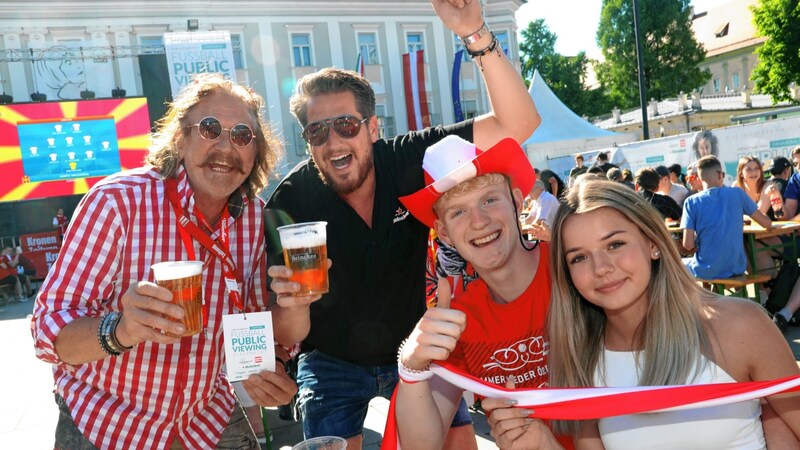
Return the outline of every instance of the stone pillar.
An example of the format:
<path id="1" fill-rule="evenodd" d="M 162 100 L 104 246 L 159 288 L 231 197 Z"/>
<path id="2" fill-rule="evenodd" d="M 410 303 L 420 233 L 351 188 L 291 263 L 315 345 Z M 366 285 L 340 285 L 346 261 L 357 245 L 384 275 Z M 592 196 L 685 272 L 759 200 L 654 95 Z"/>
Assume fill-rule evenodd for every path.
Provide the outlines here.
<path id="1" fill-rule="evenodd" d="M 32 84 L 29 85 L 28 78 L 26 74 L 25 66 L 30 64 L 25 62 L 29 58 L 29 54 L 25 54 L 21 44 L 21 40 L 22 36 L 21 29 L 12 29 L 2 32 L 2 37 L 5 49 L 12 51 L 17 52 L 21 60 L 7 63 L 8 69 L 8 76 L 4 78 L 5 82 L 2 89 L 7 94 L 11 95 L 16 102 L 30 101 L 29 95 L 33 91 Z"/>
<path id="2" fill-rule="evenodd" d="M 108 26 L 100 27 L 89 27 L 86 31 L 90 38 L 84 44 L 82 53 L 85 72 L 85 78 L 86 90 L 95 92 L 96 98 L 110 97 L 113 86 L 113 69 L 111 56 L 110 45 L 108 38 Z"/>
<path id="3" fill-rule="evenodd" d="M 137 92 L 135 74 L 136 72 L 134 63 L 136 58 L 135 53 L 130 49 L 133 45 L 131 37 L 132 28 L 124 25 L 119 27 L 113 27 L 109 30 L 113 33 L 113 43 L 117 57 L 115 61 L 118 79 L 115 83 L 115 87 L 120 87 L 126 91 L 126 96 L 134 96 L 140 94 Z M 125 49 L 120 52 L 120 48 Z"/>

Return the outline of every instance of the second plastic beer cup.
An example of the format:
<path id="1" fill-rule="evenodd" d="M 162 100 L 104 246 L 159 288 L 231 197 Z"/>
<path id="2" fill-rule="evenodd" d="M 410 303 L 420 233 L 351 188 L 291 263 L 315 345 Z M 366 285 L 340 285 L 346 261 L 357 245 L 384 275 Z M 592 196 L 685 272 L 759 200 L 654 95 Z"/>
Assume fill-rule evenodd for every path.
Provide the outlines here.
<path id="1" fill-rule="evenodd" d="M 296 296 L 313 295 L 327 293 L 329 289 L 327 262 L 326 229 L 327 222 L 308 222 L 278 227 L 285 263 L 294 272 L 289 281 L 298 282 L 301 286 L 300 290 L 292 295 Z"/>
<path id="2" fill-rule="evenodd" d="M 174 262 L 164 262 L 152 265 L 157 285 L 170 289 L 173 295 L 172 303 L 181 307 L 184 311 L 184 316 L 182 322 L 185 328 L 184 337 L 200 333 L 202 326 L 202 294 L 203 286 L 202 277 L 203 261 L 176 261 Z"/>

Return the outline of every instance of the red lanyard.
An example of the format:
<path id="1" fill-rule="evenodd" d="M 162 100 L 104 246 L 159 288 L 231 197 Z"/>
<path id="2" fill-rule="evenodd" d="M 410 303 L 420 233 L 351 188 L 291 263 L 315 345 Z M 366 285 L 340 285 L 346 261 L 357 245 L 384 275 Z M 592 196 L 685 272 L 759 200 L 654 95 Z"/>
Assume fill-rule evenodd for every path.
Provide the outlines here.
<path id="1" fill-rule="evenodd" d="M 223 265 L 223 273 L 227 290 L 232 303 L 241 311 L 245 310 L 240 294 L 239 285 L 242 281 L 229 250 L 228 243 L 228 220 L 230 216 L 226 205 L 219 220 L 220 226 L 220 237 L 214 240 L 189 219 L 180 204 L 177 188 L 177 181 L 173 178 L 165 180 L 166 193 L 178 220 L 178 230 L 191 261 L 196 259 L 192 241 L 192 237 L 214 255 L 218 257 Z M 203 326 L 207 329 L 210 305 L 203 297 Z M 195 214 L 209 229 L 211 228 L 206 221 L 201 212 L 197 209 Z"/>

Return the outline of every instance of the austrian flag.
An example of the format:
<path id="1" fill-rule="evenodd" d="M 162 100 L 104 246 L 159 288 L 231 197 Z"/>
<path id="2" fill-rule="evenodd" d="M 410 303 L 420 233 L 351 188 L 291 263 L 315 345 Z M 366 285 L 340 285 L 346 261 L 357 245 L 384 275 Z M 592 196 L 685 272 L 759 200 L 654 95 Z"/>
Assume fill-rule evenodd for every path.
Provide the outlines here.
<path id="1" fill-rule="evenodd" d="M 420 130 L 431 126 L 431 124 L 427 101 L 425 86 L 424 51 L 422 49 L 403 55 L 403 67 L 408 124 L 408 130 Z"/>

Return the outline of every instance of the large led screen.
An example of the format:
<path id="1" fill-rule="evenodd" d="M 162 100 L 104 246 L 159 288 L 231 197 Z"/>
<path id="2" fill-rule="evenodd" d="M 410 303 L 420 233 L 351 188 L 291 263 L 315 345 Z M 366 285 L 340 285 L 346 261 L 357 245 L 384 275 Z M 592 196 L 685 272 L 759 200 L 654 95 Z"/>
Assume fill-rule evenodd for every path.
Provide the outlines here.
<path id="1" fill-rule="evenodd" d="M 142 165 L 149 143 L 150 123 L 146 99 L 142 97 L 135 98 L 86 100 L 0 105 L 0 174 L 0 201 L 9 201 L 78 194 L 84 193 L 105 175 Z"/>
<path id="2" fill-rule="evenodd" d="M 121 169 L 117 141 L 116 128 L 113 116 L 97 116 L 69 119 L 22 121 L 17 123 L 18 132 L 24 176 L 29 182 L 48 181 L 109 175 L 117 172 Z"/>

